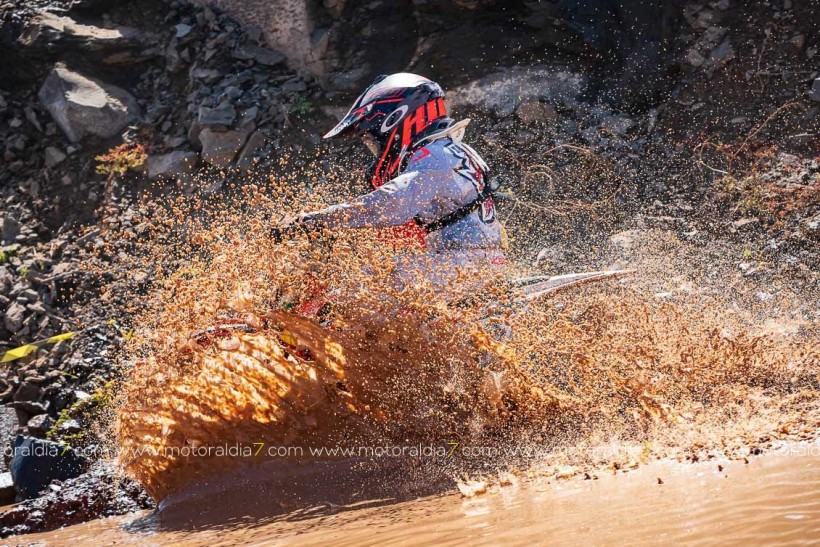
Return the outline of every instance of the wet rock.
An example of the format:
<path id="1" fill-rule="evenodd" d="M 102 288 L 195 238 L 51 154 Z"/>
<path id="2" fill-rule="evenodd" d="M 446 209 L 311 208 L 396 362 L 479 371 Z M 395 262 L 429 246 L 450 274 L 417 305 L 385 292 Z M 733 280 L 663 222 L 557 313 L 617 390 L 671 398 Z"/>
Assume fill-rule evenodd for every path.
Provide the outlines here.
<path id="1" fill-rule="evenodd" d="M 22 329 L 25 318 L 25 307 L 15 302 L 6 309 L 4 317 L 4 324 L 7 330 L 12 333 L 17 333 Z"/>
<path id="2" fill-rule="evenodd" d="M 48 489 L 43 496 L 20 503 L 0 514 L 0 537 L 6 537 L 12 534 L 18 534 L 45 531 L 98 518 L 124 514 L 151 508 L 155 505 L 141 487 L 133 481 L 119 476 L 112 463 L 100 461 L 94 464 L 88 472 L 78 477 L 63 481 L 58 490 Z"/>
<path id="3" fill-rule="evenodd" d="M 68 69 L 65 65 L 58 63 L 47 78 L 39 92 L 39 98 L 50 113 L 57 124 L 72 142 L 77 142 L 87 136 L 94 136 L 108 138 L 118 135 L 131 119 L 139 116 L 139 110 L 136 100 L 127 92 L 119 88 L 90 79 Z"/>
<path id="4" fill-rule="evenodd" d="M 263 47 L 245 44 L 233 51 L 232 55 L 235 59 L 244 60 L 252 60 L 260 64 L 271 67 L 283 63 L 287 58 L 284 54 Z"/>
<path id="5" fill-rule="evenodd" d="M 176 177 L 192 173 L 197 165 L 199 160 L 198 156 L 195 152 L 187 151 L 176 151 L 161 155 L 151 155 L 146 162 L 149 179 L 157 179 L 161 177 Z"/>
<path id="6" fill-rule="evenodd" d="M 199 138 L 202 144 L 202 159 L 216 167 L 223 168 L 228 166 L 234 159 L 246 140 L 248 136 L 247 132 L 241 131 L 229 131 L 219 132 L 215 131 L 210 128 L 205 128 L 200 133 Z"/>
<path id="7" fill-rule="evenodd" d="M 67 155 L 59 149 L 55 147 L 50 146 L 45 149 L 45 165 L 50 168 L 52 168 L 58 165 L 64 161 L 67 157 Z"/>
<path id="8" fill-rule="evenodd" d="M 54 442 L 32 437 L 18 436 L 14 443 L 14 455 L 11 462 L 10 469 L 18 499 L 23 500 L 35 497 L 53 481 L 58 480 L 62 481 L 79 476 L 88 465 L 72 448 Z"/>

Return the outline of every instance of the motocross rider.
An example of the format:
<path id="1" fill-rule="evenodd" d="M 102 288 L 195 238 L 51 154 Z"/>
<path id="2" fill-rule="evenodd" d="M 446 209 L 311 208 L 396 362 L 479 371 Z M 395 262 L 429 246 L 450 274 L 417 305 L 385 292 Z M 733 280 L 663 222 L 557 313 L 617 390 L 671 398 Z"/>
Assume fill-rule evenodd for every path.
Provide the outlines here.
<path id="1" fill-rule="evenodd" d="M 399 276 L 407 282 L 420 275 L 437 285 L 448 286 L 461 269 L 470 267 L 498 269 L 505 264 L 503 228 L 497 219 L 487 165 L 473 149 L 461 141 L 469 119 L 457 122 L 447 116 L 443 90 L 438 84 L 424 77 L 408 73 L 398 73 L 387 76 L 379 76 L 358 98 L 345 116 L 324 138 L 351 136 L 361 139 L 376 158 L 368 172 L 374 190 L 353 200 L 310 213 L 302 213 L 292 222 L 273 228 L 273 236 L 280 239 L 285 232 L 297 229 L 330 229 L 380 228 L 382 239 L 396 246 L 413 246 L 424 251 L 424 260 L 411 259 L 399 265 Z"/>

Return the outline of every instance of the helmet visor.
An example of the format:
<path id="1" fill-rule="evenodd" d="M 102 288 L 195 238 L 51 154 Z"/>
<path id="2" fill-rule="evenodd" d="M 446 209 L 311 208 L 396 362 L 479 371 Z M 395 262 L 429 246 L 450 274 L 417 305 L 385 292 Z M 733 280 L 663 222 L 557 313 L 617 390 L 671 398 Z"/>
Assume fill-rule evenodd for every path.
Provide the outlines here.
<path id="1" fill-rule="evenodd" d="M 347 132 L 347 131 L 358 122 L 372 109 L 372 105 L 368 105 L 358 108 L 352 108 L 342 119 L 338 124 L 323 136 L 324 139 L 332 138 Z"/>

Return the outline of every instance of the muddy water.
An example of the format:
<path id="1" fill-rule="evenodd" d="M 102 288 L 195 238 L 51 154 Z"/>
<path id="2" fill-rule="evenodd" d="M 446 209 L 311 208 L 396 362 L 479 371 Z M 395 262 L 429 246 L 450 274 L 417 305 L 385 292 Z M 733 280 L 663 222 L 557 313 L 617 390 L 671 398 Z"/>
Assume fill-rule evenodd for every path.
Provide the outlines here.
<path id="1" fill-rule="evenodd" d="M 403 502 L 379 499 L 342 506 L 318 505 L 273 518 L 241 519 L 217 526 L 170 526 L 154 514 L 105 519 L 45 534 L 18 537 L 19 544 L 42 545 L 138 544 L 143 545 L 354 545 L 417 544 L 462 545 L 547 543 L 561 545 L 596 544 L 649 544 L 686 542 L 690 544 L 740 543 L 753 544 L 815 544 L 820 541 L 820 444 L 792 446 L 745 462 L 712 460 L 691 465 L 662 460 L 627 473 L 600 473 L 595 480 L 523 481 L 496 488 L 468 499 L 452 492 Z M 230 495 L 214 497 L 212 505 L 230 505 Z"/>

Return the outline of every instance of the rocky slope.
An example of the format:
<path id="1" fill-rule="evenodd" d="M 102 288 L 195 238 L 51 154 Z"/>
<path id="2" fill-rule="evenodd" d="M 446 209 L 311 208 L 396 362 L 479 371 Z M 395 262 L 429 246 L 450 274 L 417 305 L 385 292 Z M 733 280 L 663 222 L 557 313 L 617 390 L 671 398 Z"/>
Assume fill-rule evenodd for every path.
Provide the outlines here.
<path id="1" fill-rule="evenodd" d="M 9 447 L 16 435 L 67 442 L 79 450 L 105 446 L 105 434 L 94 428 L 117 374 L 113 361 L 125 318 L 119 295 L 150 283 L 147 272 L 117 270 L 112 258 L 131 244 L 110 234 L 138 236 L 145 228 L 138 193 L 219 192 L 280 168 L 283 159 L 322 151 L 326 162 L 354 163 L 360 156 L 346 148 L 320 149 L 318 136 L 343 113 L 352 95 L 376 73 L 408 69 L 440 79 L 456 116 L 472 115 L 471 138 L 496 171 L 511 180 L 512 206 L 507 206 L 517 257 L 543 271 L 569 270 L 594 263 L 595 249 L 614 234 L 660 224 L 705 247 L 716 238 L 743 243 L 750 253 L 736 264 L 741 275 L 777 278 L 803 291 L 816 291 L 820 234 L 818 27 L 820 9 L 807 3 L 728 1 L 675 3 L 609 2 L 513 2 L 450 0 L 400 2 L 288 1 L 289 10 L 263 10 L 255 2 L 142 0 L 130 3 L 84 0 L 46 2 L 17 0 L 1 4 L 0 67 L 0 240 L 0 351 L 82 328 L 80 336 L 40 347 L 29 356 L 3 364 L 0 374 L 2 442 Z M 5 534 L 61 524 L 41 516 L 67 502 L 72 488 L 49 487 L 45 495 L 0 516 Z M 82 518 L 132 510 L 149 502 L 130 484 L 119 495 L 78 496 Z M 16 493 L 6 476 L 5 501 L 33 494 L 16 479 Z M 71 484 L 110 473 L 99 466 Z"/>

